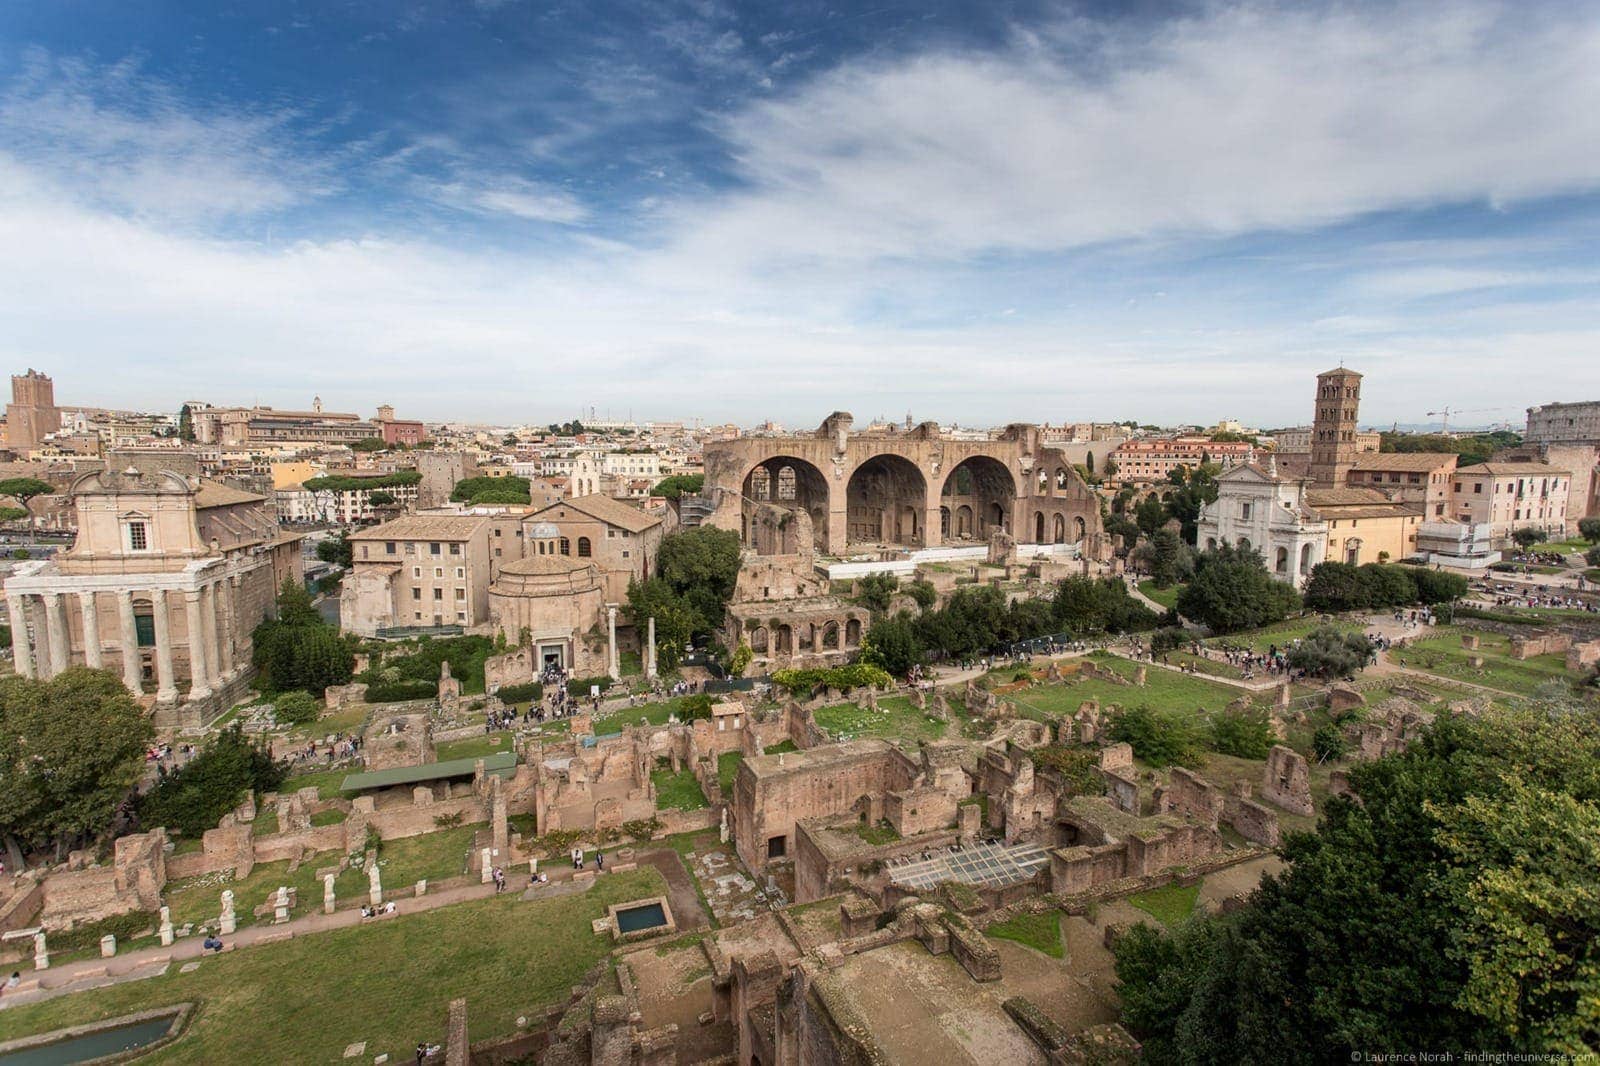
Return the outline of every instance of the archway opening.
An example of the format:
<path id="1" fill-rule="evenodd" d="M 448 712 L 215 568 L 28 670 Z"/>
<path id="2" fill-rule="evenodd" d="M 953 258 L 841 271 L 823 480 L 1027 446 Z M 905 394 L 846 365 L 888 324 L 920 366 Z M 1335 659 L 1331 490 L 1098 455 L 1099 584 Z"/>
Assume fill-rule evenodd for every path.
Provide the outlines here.
<path id="1" fill-rule="evenodd" d="M 876 455 L 860 465 L 851 476 L 846 491 L 848 540 L 853 543 L 887 543 L 918 547 L 925 542 L 920 517 L 926 500 L 926 482 L 920 470 L 910 461 L 899 455 Z"/>
<path id="2" fill-rule="evenodd" d="M 1004 463 L 986 456 L 974 456 L 959 463 L 947 475 L 941 489 L 941 503 L 959 515 L 952 534 L 954 539 L 986 541 L 994 529 L 1011 532 L 1011 510 L 1017 495 L 1016 481 Z M 974 523 L 963 529 L 959 517 L 962 510 L 967 510 Z M 1049 482 L 1047 473 L 1042 483 L 1047 486 Z"/>
<path id="3" fill-rule="evenodd" d="M 827 538 L 829 499 L 828 481 L 819 469 L 807 461 L 789 456 L 776 456 L 765 460 L 751 468 L 742 482 L 744 543 L 761 551 L 761 546 L 752 543 L 752 530 L 757 526 L 753 519 L 756 507 L 767 503 L 806 511 L 811 518 L 815 550 L 826 552 L 830 549 Z"/>

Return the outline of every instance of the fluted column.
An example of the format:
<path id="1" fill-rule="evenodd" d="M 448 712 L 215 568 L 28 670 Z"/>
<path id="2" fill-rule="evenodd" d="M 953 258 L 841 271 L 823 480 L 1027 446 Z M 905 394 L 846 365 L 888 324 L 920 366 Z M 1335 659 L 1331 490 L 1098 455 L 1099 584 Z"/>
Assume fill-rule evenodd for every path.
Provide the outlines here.
<path id="1" fill-rule="evenodd" d="M 142 674 L 136 622 L 132 590 L 124 589 L 117 592 L 120 638 L 124 684 L 136 695 L 142 694 Z"/>
<path id="2" fill-rule="evenodd" d="M 158 589 L 153 591 L 153 621 L 155 634 L 158 683 L 157 701 L 166 704 L 176 703 L 179 697 L 174 674 L 168 596 L 165 590 Z"/>
<path id="3" fill-rule="evenodd" d="M 201 600 L 202 616 L 202 623 L 205 639 L 205 648 L 208 673 L 216 688 L 220 688 L 224 680 L 220 662 L 218 620 L 218 608 L 216 600 L 218 592 L 217 585 L 213 583 L 203 587 Z"/>
<path id="4" fill-rule="evenodd" d="M 201 594 L 199 589 L 183 591 L 184 599 L 191 679 L 188 697 L 190 701 L 203 700 L 211 695 L 204 623 L 202 619 Z"/>
<path id="5" fill-rule="evenodd" d="M 70 645 L 64 611 L 64 603 L 60 593 L 44 593 L 44 602 L 49 649 L 50 676 L 53 677 L 66 669 L 70 664 Z"/>
<path id="6" fill-rule="evenodd" d="M 237 675 L 235 660 L 235 626 L 234 587 L 231 577 L 225 577 L 213 587 L 219 600 L 220 612 L 218 631 L 222 676 L 225 681 L 232 681 Z"/>
<path id="7" fill-rule="evenodd" d="M 89 667 L 99 669 L 103 667 L 103 656 L 99 632 L 96 592 L 88 591 L 79 594 L 79 604 L 82 622 L 85 664 Z"/>
<path id="8" fill-rule="evenodd" d="M 607 605 L 608 643 L 608 673 L 612 680 L 619 680 L 621 675 L 616 636 L 616 621 L 617 609 L 616 605 Z"/>
<path id="9" fill-rule="evenodd" d="M 14 662 L 18 674 L 25 677 L 32 678 L 36 676 L 28 622 L 26 597 L 22 595 L 10 595 L 7 599 L 12 634 Z"/>

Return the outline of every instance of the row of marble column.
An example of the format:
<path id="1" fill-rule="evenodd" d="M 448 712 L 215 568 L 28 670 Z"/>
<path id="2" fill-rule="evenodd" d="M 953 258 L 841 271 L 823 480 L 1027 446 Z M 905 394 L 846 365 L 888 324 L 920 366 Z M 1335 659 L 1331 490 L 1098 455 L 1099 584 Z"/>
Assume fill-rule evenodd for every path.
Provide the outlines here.
<path id="1" fill-rule="evenodd" d="M 77 600 L 83 636 L 82 663 L 92 668 L 105 667 L 98 606 L 100 593 L 93 591 L 52 591 L 41 593 L 6 593 L 12 626 L 14 660 L 19 675 L 49 679 L 67 668 L 73 661 L 68 614 L 70 600 Z M 204 699 L 237 676 L 244 666 L 235 646 L 239 576 L 228 576 L 182 591 L 190 656 L 190 684 L 186 698 L 191 701 Z M 118 640 L 124 684 L 135 694 L 141 693 L 141 659 L 134 603 L 136 593 L 151 598 L 159 703 L 176 703 L 179 698 L 174 663 L 168 590 L 127 588 L 104 594 L 116 597 L 119 622 Z M 43 626 L 36 626 L 37 650 L 27 624 L 32 601 L 42 604 Z"/>

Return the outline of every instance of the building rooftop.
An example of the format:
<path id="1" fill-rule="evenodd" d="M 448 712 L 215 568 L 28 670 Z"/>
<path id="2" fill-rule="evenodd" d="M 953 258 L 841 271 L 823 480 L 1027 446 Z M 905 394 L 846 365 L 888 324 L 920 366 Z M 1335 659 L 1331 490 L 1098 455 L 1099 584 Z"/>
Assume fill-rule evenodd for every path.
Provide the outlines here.
<path id="1" fill-rule="evenodd" d="M 1454 465 L 1459 457 L 1454 453 L 1415 452 L 1411 453 L 1362 453 L 1351 469 L 1405 472 L 1429 472 L 1447 465 Z"/>
<path id="2" fill-rule="evenodd" d="M 485 771 L 506 778 L 513 776 L 516 763 L 516 752 L 504 751 L 477 758 L 465 758 L 352 774 L 345 777 L 340 786 L 343 791 L 355 791 L 474 775 L 478 761 L 483 761 Z"/>
<path id="3" fill-rule="evenodd" d="M 1487 462 L 1459 468 L 1458 473 L 1486 474 L 1494 476 L 1572 476 L 1570 471 L 1555 468 L 1543 463 L 1530 462 Z"/>
<path id="4" fill-rule="evenodd" d="M 203 509 L 241 504 L 262 502 L 265 498 L 260 495 L 217 482 L 208 480 L 202 480 L 195 494 L 195 505 L 197 509 Z"/>
<path id="5" fill-rule="evenodd" d="M 639 508 L 602 494 L 591 494 L 554 503 L 535 514 L 534 518 L 548 515 L 550 511 L 569 508 L 611 525 L 634 532 L 641 532 L 661 523 L 661 518 L 647 514 Z"/>
<path id="6" fill-rule="evenodd" d="M 849 763 L 867 757 L 899 752 L 891 742 L 878 738 L 868 738 L 836 744 L 830 744 L 806 750 L 781 754 L 753 756 L 742 761 L 758 777 L 767 777 L 804 770 L 816 770 Z"/>
<path id="7" fill-rule="evenodd" d="M 489 516 L 429 516 L 415 515 L 400 518 L 352 533 L 348 539 L 354 541 L 415 540 L 464 541 L 470 539 L 476 531 L 489 522 Z"/>

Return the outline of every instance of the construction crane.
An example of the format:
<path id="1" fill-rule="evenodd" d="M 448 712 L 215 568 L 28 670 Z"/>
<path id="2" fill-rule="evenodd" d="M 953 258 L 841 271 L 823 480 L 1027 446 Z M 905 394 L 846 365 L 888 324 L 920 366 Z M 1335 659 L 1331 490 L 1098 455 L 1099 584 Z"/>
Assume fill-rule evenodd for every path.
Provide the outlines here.
<path id="1" fill-rule="evenodd" d="M 1448 433 L 1448 424 L 1450 416 L 1468 413 L 1490 413 L 1501 412 L 1506 409 L 1453 409 L 1447 406 L 1440 410 L 1427 412 L 1428 417 L 1440 416 L 1442 418 L 1440 432 L 1441 434 Z"/>

